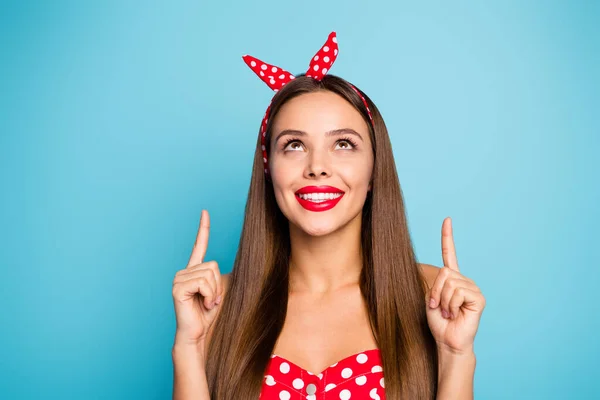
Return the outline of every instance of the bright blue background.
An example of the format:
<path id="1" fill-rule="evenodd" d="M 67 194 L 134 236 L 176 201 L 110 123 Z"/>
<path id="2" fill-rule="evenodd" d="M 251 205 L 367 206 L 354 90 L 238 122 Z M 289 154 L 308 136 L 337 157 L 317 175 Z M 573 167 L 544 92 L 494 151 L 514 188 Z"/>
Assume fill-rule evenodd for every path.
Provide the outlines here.
<path id="1" fill-rule="evenodd" d="M 240 56 L 248 53 L 299 74 L 332 29 L 338 32 L 341 53 L 331 72 L 355 83 L 377 103 L 389 127 L 419 261 L 441 266 L 440 230 L 443 217 L 452 216 L 461 272 L 476 281 L 489 301 L 477 337 L 476 399 L 584 399 L 598 393 L 598 232 L 599 216 L 600 12 L 599 2 L 567 1 L 423 2 L 419 5 L 388 1 L 283 2 L 263 1 L 96 2 L 14 2 L 0 7 L 0 340 L 0 399 L 168 399 L 172 389 L 171 348 L 175 326 L 170 287 L 175 273 L 187 263 L 202 207 L 211 211 L 212 227 L 208 258 L 218 260 L 224 273 L 231 269 L 239 236 L 258 126 L 272 93 L 245 65 Z"/>

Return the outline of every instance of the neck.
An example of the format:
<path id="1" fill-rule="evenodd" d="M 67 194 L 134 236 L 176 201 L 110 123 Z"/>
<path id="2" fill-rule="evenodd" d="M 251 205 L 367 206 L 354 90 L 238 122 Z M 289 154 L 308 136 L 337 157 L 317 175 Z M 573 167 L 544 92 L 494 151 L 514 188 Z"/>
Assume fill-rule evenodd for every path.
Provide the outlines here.
<path id="1" fill-rule="evenodd" d="M 289 283 L 291 292 L 329 293 L 345 287 L 358 284 L 362 267 L 361 224 L 361 213 L 359 215 L 343 227 L 327 235 L 315 237 L 307 234 L 299 228 L 290 224 L 291 255 L 289 269 Z"/>

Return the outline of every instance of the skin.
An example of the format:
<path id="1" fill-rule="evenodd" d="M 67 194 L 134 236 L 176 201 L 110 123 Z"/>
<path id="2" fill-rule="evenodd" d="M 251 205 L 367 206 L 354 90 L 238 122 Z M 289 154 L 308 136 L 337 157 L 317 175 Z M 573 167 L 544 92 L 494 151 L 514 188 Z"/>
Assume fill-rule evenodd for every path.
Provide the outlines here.
<path id="1" fill-rule="evenodd" d="M 303 94 L 287 102 L 280 110 L 274 123 L 269 162 L 275 196 L 279 207 L 289 221 L 292 252 L 290 262 L 290 289 L 286 320 L 273 352 L 308 371 L 318 374 L 332 364 L 350 355 L 377 347 L 369 326 L 366 305 L 359 290 L 359 277 L 362 264 L 360 245 L 361 211 L 369 190 L 373 164 L 373 157 L 367 124 L 356 110 L 340 96 L 327 91 Z M 439 364 L 438 399 L 472 399 L 475 360 L 473 342 L 486 300 L 473 281 L 460 273 L 457 260 L 450 217 L 442 223 L 442 268 L 426 264 L 418 264 L 429 288 L 426 295 L 428 323 L 438 346 Z M 204 360 L 211 334 L 210 328 L 220 309 L 218 305 L 227 293 L 229 274 L 221 274 L 215 261 L 204 262 L 210 227 L 208 212 L 203 211 L 196 243 L 187 267 L 177 273 L 173 289 L 178 325 L 173 353 L 176 367 L 176 392 L 207 393 L 205 380 L 197 381 L 198 372 L 203 372 Z M 304 209 L 295 198 L 295 192 L 306 185 L 331 185 L 346 192 L 335 208 L 322 212 L 314 212 Z M 326 134 L 341 129 L 351 129 L 354 134 Z M 296 134 L 279 137 L 281 132 L 294 130 Z M 287 138 L 295 138 L 294 142 L 284 144 Z M 202 302 L 197 302 L 196 292 L 201 295 Z M 349 136 L 356 146 L 346 140 Z"/>
<path id="2" fill-rule="evenodd" d="M 377 347 L 368 324 L 368 316 L 359 286 L 359 277 L 362 266 L 360 249 L 361 213 L 370 185 L 373 163 L 373 156 L 368 127 L 361 115 L 345 100 L 332 92 L 323 91 L 302 95 L 287 102 L 280 110 L 274 123 L 271 146 L 270 167 L 277 204 L 290 222 L 291 255 L 290 266 L 290 290 L 286 320 L 273 352 L 317 374 L 346 355 Z M 335 208 L 322 212 L 314 212 L 304 209 L 296 199 L 295 191 L 307 185 L 330 185 L 346 192 Z M 353 130 L 357 134 L 343 134 L 328 135 L 324 133 L 344 128 Z M 288 130 L 300 130 L 305 134 L 278 137 L 279 133 Z M 285 145 L 285 140 L 290 138 L 299 140 Z M 356 146 L 343 139 L 350 138 Z"/>

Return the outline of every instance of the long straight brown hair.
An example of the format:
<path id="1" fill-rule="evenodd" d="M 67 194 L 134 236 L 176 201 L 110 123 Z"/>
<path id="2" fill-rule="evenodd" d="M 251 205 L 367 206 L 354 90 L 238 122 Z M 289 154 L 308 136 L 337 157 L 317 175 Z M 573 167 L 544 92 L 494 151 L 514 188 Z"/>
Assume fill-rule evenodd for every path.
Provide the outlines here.
<path id="1" fill-rule="evenodd" d="M 426 284 L 418 266 L 408 228 L 402 192 L 400 187 L 387 128 L 377 108 L 363 92 L 374 121 L 373 128 L 369 123 L 367 111 L 361 99 L 348 82 L 334 75 L 326 75 L 321 82 L 301 75 L 285 85 L 273 98 L 266 136 L 267 152 L 270 144 L 272 124 L 281 106 L 289 100 L 303 94 L 323 90 L 331 91 L 343 97 L 359 111 L 369 126 L 374 155 L 372 189 L 365 202 L 362 214 L 362 250 L 364 263 L 360 279 L 361 292 L 367 304 L 372 331 L 381 353 L 387 400 L 414 399 L 434 399 L 437 391 L 437 354 L 435 342 L 427 324 L 425 302 Z M 241 237 L 230 279 L 228 292 L 220 306 L 221 310 L 213 328 L 207 359 L 207 376 L 212 400 L 258 399 L 266 368 L 285 319 L 288 300 L 288 267 L 290 248 L 288 221 L 278 207 L 272 185 L 264 172 L 260 136 L 257 142 Z"/>

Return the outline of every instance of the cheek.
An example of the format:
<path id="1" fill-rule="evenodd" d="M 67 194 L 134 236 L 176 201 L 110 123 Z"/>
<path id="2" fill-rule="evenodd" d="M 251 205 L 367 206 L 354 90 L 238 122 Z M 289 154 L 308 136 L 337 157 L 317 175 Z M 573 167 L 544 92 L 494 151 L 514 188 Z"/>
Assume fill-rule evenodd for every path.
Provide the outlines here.
<path id="1" fill-rule="evenodd" d="M 287 200 L 286 196 L 289 197 L 290 189 L 293 183 L 292 174 L 288 173 L 285 168 L 281 168 L 281 165 L 279 165 L 274 169 L 271 164 L 270 169 L 271 175 L 271 179 L 276 200 L 279 207 L 283 211 L 285 208 L 285 204 Z"/>
<path id="2" fill-rule="evenodd" d="M 344 163 L 338 166 L 337 170 L 344 181 L 348 183 L 348 185 L 355 189 L 363 188 L 367 191 L 372 173 L 372 162 L 364 160 L 355 160 L 352 162 Z"/>
<path id="3" fill-rule="evenodd" d="M 275 159 L 271 159 L 269 163 L 269 167 L 271 178 L 275 191 L 284 189 L 292 184 L 294 179 L 294 172 L 295 170 L 291 164 L 280 158 Z"/>

